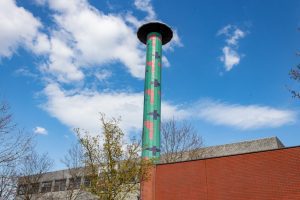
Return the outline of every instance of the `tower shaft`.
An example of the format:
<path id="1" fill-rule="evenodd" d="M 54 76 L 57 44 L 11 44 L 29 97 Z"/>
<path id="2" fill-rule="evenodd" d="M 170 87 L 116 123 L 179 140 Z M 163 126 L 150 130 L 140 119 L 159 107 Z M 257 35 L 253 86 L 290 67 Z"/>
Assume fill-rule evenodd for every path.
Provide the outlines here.
<path id="1" fill-rule="evenodd" d="M 147 36 L 147 41 L 146 43 L 147 47 L 146 64 L 145 77 L 144 100 L 143 128 L 142 143 L 143 150 L 142 151 L 142 157 L 153 159 L 151 158 L 158 159 L 160 156 L 160 135 L 161 113 L 161 71 L 162 49 L 162 37 L 160 33 L 156 32 L 150 32 Z"/>
<path id="2" fill-rule="evenodd" d="M 150 22 L 143 25 L 138 29 L 137 36 L 140 41 L 144 44 L 146 44 L 147 53 L 146 58 L 145 83 L 144 94 L 144 104 L 143 123 L 142 146 L 142 158 L 147 159 L 154 159 L 156 162 L 160 157 L 160 136 L 161 114 L 161 75 L 162 45 L 166 44 L 172 39 L 173 35 L 172 29 L 165 24 L 159 22 Z M 141 199 L 145 200 L 149 200 L 154 198 L 154 168 L 149 171 L 150 175 L 150 179 L 145 181 L 141 181 Z"/>

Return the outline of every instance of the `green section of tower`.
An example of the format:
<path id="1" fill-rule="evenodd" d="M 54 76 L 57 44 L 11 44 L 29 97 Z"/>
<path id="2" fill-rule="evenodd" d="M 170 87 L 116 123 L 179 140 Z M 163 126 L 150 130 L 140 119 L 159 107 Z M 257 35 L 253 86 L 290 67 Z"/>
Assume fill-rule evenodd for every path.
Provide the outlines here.
<path id="1" fill-rule="evenodd" d="M 155 159 L 159 159 L 160 155 L 160 134 L 161 112 L 161 65 L 162 39 L 161 34 L 156 32 L 152 32 L 147 35 L 147 53 L 146 62 L 145 79 L 144 104 L 143 125 L 142 148 L 143 146 L 142 157 L 146 158 Z"/>

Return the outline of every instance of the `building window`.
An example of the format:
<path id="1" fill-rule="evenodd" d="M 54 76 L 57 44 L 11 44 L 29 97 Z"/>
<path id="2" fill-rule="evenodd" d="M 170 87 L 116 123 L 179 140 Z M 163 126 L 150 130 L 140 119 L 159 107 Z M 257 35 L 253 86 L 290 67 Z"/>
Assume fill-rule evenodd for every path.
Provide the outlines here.
<path id="1" fill-rule="evenodd" d="M 91 187 L 91 178 L 89 177 L 84 177 L 84 186 L 87 187 Z"/>
<path id="2" fill-rule="evenodd" d="M 39 191 L 39 183 L 35 183 L 31 184 L 30 190 L 29 190 L 31 194 L 37 194 Z"/>
<path id="3" fill-rule="evenodd" d="M 75 178 L 70 178 L 69 181 L 69 189 L 79 189 L 81 184 L 81 177 L 77 177 Z"/>
<path id="4" fill-rule="evenodd" d="M 27 185 L 26 184 L 22 184 L 18 186 L 17 194 L 20 195 L 24 195 L 27 189 Z"/>
<path id="5" fill-rule="evenodd" d="M 62 179 L 60 180 L 55 180 L 54 189 L 54 191 L 64 191 L 66 187 L 66 179 Z"/>
<path id="6" fill-rule="evenodd" d="M 41 192 L 43 193 L 50 192 L 51 192 L 52 181 L 48 181 L 46 182 L 42 182 Z"/>

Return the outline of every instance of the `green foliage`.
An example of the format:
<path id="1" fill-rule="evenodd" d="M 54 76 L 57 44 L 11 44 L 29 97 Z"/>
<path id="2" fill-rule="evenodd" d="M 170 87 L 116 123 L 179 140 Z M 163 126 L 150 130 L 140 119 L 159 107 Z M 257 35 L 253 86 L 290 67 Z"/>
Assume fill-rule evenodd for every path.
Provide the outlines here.
<path id="1" fill-rule="evenodd" d="M 86 132 L 83 135 L 79 129 L 76 130 L 81 145 L 83 149 L 83 161 L 85 166 L 86 174 L 89 178 L 91 182 L 91 186 L 87 190 L 96 195 L 101 199 L 111 200 L 124 199 L 129 195 L 137 194 L 139 191 L 139 182 L 143 177 L 143 180 L 148 178 L 148 170 L 153 163 L 149 160 L 145 160 L 140 158 L 141 147 L 139 142 L 135 141 L 131 141 L 129 144 L 125 144 L 123 140 L 124 134 L 119 125 L 120 120 L 113 118 L 109 120 L 106 120 L 104 115 L 101 115 L 102 137 L 98 136 L 92 136 Z"/>

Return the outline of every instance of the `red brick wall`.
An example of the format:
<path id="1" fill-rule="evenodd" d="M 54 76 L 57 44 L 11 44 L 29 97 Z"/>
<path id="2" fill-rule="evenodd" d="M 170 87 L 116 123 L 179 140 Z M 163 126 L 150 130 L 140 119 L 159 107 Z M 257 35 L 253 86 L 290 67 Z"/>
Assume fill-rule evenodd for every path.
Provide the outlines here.
<path id="1" fill-rule="evenodd" d="M 155 187 L 155 200 L 234 200 L 300 200 L 300 147 L 296 147 L 285 149 L 231 156 L 194 161 L 182 162 L 171 164 L 157 165 L 154 183 Z M 149 200 L 145 195 L 143 200 Z"/>
<path id="2" fill-rule="evenodd" d="M 155 200 L 155 183 L 156 177 L 155 179 L 156 171 L 156 166 L 154 166 L 154 167 L 150 169 L 148 173 L 149 173 L 149 177 L 146 181 L 142 181 L 140 187 L 141 199 L 144 200 Z"/>

